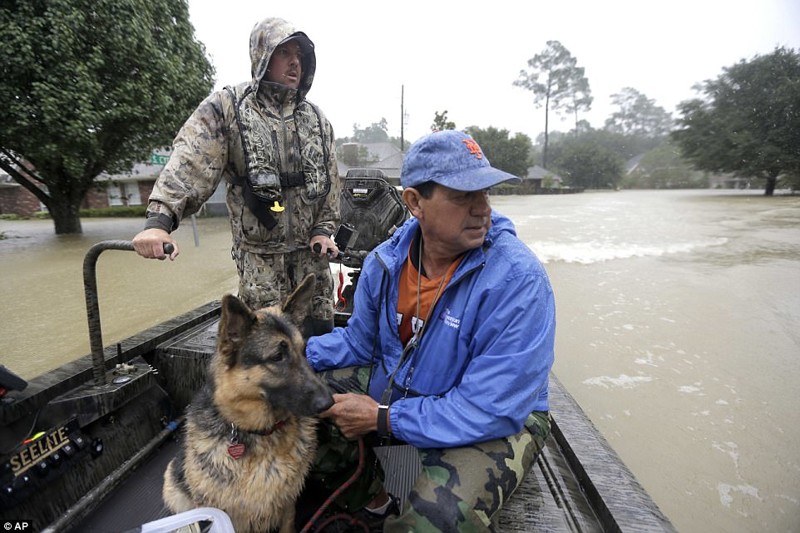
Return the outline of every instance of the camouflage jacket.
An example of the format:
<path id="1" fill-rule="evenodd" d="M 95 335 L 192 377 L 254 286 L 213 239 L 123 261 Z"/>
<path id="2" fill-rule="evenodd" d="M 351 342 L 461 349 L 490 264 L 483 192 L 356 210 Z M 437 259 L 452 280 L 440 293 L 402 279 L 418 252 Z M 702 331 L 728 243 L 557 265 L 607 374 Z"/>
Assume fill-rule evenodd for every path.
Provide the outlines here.
<path id="1" fill-rule="evenodd" d="M 227 191 L 226 202 L 229 211 L 235 248 L 258 253 L 283 253 L 306 247 L 311 237 L 317 234 L 332 235 L 339 222 L 339 186 L 333 129 L 322 112 L 305 98 L 313 80 L 315 68 L 315 57 L 311 40 L 283 20 L 271 18 L 263 21 L 254 27 L 250 40 L 253 79 L 249 82 L 214 92 L 203 101 L 184 124 L 174 141 L 170 158 L 158 179 L 149 198 L 147 227 L 161 227 L 171 232 L 185 216 L 195 213 L 224 180 Z M 292 38 L 297 39 L 304 51 L 302 80 L 297 91 L 263 79 L 272 53 L 282 42 Z M 264 223 L 264 211 L 275 226 Z"/>

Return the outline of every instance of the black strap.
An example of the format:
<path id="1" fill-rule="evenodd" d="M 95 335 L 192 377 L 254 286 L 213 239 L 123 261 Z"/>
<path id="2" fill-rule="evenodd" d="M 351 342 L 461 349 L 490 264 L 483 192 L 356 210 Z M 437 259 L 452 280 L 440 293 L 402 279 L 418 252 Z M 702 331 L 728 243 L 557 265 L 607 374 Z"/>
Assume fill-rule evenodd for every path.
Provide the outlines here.
<path id="1" fill-rule="evenodd" d="M 266 202 L 254 194 L 250 185 L 249 180 L 244 179 L 245 184 L 242 188 L 244 202 L 247 207 L 259 221 L 263 225 L 269 230 L 271 230 L 277 225 L 277 221 L 269 209 L 273 206 L 268 206 Z"/>
<path id="2" fill-rule="evenodd" d="M 305 180 L 303 172 L 292 172 L 290 173 L 281 173 L 279 177 L 280 181 L 282 187 L 292 187 L 305 186 Z"/>
<path id="3" fill-rule="evenodd" d="M 277 224 L 277 220 L 271 213 L 270 208 L 273 207 L 268 201 L 260 197 L 253 192 L 251 182 L 245 177 L 235 176 L 230 179 L 233 185 L 242 187 L 244 202 L 246 206 L 268 230 L 272 230 Z M 281 174 L 280 179 L 281 187 L 294 187 L 306 184 L 302 172 Z"/>
<path id="4" fill-rule="evenodd" d="M 389 427 L 388 413 L 389 405 L 382 404 L 378 406 L 377 429 L 377 434 L 381 437 L 389 437 L 391 434 Z"/>
<path id="5" fill-rule="evenodd" d="M 231 183 L 242 188 L 243 197 L 245 205 L 259 221 L 263 225 L 270 231 L 277 225 L 277 221 L 270 211 L 270 207 L 267 202 L 255 195 L 248 179 L 240 176 L 232 176 Z"/>
<path id="6" fill-rule="evenodd" d="M 243 198 L 246 206 L 266 229 L 271 230 L 277 225 L 277 221 L 269 210 L 270 206 L 256 196 L 253 191 L 249 179 L 237 176 L 234 176 L 231 181 L 235 185 L 242 186 Z M 225 87 L 232 101 L 237 127 L 240 133 L 240 137 L 244 158 L 245 170 L 250 169 L 250 158 L 243 130 L 239 109 L 241 101 L 237 99 L 233 90 L 229 87 Z M 242 98 L 252 90 L 249 86 Z"/>

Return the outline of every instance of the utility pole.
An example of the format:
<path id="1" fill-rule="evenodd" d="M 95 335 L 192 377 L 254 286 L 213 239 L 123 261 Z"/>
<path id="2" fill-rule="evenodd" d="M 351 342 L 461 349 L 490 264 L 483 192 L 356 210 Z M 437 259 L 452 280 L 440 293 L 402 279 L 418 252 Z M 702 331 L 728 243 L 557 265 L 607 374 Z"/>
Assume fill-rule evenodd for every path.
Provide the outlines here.
<path id="1" fill-rule="evenodd" d="M 400 149 L 402 154 L 404 151 L 404 117 L 405 119 L 404 112 L 404 85 L 401 84 L 401 119 L 400 142 Z"/>

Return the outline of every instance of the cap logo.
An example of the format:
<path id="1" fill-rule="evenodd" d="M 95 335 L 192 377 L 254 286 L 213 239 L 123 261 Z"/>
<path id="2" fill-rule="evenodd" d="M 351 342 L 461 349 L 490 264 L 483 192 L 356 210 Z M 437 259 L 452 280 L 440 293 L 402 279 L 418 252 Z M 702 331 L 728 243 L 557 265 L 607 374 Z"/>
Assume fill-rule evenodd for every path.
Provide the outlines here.
<path id="1" fill-rule="evenodd" d="M 466 146 L 470 153 L 470 154 L 474 155 L 477 159 L 482 159 L 482 152 L 480 147 L 477 142 L 472 139 L 466 139 L 462 141 Z"/>

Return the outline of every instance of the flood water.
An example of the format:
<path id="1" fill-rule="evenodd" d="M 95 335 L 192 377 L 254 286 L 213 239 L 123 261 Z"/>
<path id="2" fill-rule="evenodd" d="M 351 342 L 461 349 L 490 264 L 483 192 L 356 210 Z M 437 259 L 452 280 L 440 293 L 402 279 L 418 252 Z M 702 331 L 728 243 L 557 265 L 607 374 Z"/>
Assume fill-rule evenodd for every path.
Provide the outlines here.
<path id="1" fill-rule="evenodd" d="M 759 191 L 625 191 L 556 196 L 492 197 L 493 207 L 514 219 L 520 236 L 546 264 L 556 295 L 558 318 L 555 373 L 673 523 L 681 532 L 800 531 L 800 402 L 797 391 L 800 380 L 800 197 L 762 197 Z M 83 236 L 55 237 L 51 221 L 0 222 L 0 229 L 8 238 L 0 242 L 1 362 L 28 379 L 90 351 L 82 283 L 82 262 L 85 251 L 98 240 L 131 238 L 141 226 L 141 220 L 83 220 Z M 177 262 L 148 261 L 124 251 L 104 251 L 98 263 L 100 307 L 105 345 L 235 290 L 237 277 L 230 255 L 230 235 L 226 219 L 198 219 L 199 246 L 195 247 L 193 228 L 188 221 L 175 233 L 183 250 Z"/>
<path id="2" fill-rule="evenodd" d="M 142 227 L 142 219 L 82 219 L 83 235 L 55 236 L 52 221 L 0 221 L 0 230 L 7 238 L 0 241 L 0 293 L 3 297 L 0 325 L 0 362 L 26 378 L 33 377 L 90 352 L 83 281 L 83 258 L 93 244 L 105 240 L 131 239 Z M 189 220 L 175 232 L 181 252 L 176 261 L 145 260 L 131 251 L 107 250 L 99 256 L 96 267 L 100 316 L 104 345 L 116 342 L 165 320 L 222 297 L 226 292 L 235 292 L 238 284 L 236 270 L 230 254 L 231 240 L 229 225 L 226 218 L 203 218 L 196 221 L 199 246 L 195 246 L 193 226 Z"/>

